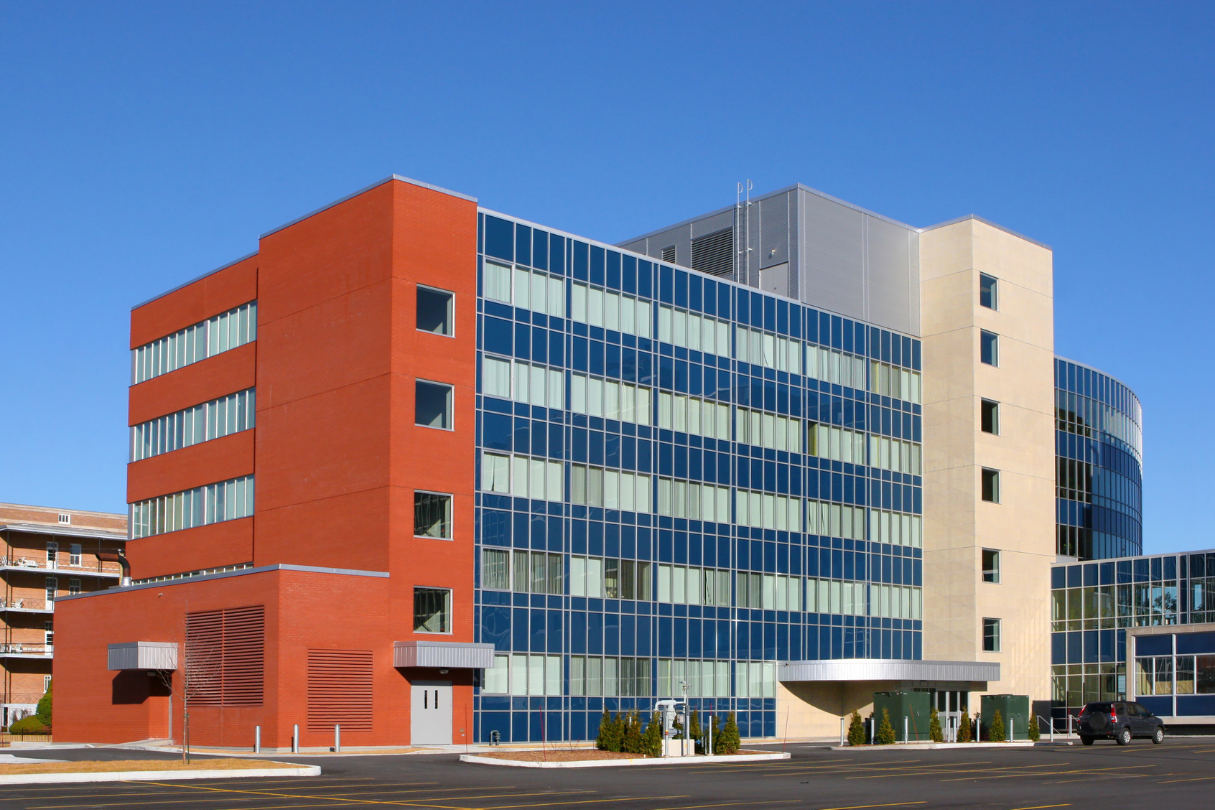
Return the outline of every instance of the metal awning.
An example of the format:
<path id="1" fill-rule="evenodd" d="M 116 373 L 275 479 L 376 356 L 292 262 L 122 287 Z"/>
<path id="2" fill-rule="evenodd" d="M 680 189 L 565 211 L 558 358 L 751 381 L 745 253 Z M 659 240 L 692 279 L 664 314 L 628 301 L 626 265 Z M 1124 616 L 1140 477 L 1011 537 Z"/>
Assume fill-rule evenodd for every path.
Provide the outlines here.
<path id="1" fill-rule="evenodd" d="M 108 671 L 134 670 L 177 670 L 178 644 L 171 642 L 153 642 L 141 641 L 136 642 L 112 644 L 108 645 Z"/>
<path id="2" fill-rule="evenodd" d="M 440 641 L 407 641 L 394 643 L 394 667 L 399 668 L 423 667 L 428 668 L 461 669 L 487 669 L 493 667 L 494 644 L 484 643 L 467 643 Z"/>
<path id="3" fill-rule="evenodd" d="M 969 662 L 889 659 L 833 659 L 781 662 L 777 668 L 777 677 L 780 682 L 837 681 L 925 681 L 948 682 L 987 682 L 1000 680 L 1000 664 L 995 662 Z"/>

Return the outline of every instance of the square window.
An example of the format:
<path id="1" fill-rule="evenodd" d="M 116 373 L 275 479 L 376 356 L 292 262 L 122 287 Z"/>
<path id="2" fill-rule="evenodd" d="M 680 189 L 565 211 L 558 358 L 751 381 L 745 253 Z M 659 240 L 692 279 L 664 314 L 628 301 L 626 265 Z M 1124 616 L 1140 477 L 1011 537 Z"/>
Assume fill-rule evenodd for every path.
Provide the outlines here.
<path id="1" fill-rule="evenodd" d="M 985 330 L 981 330 L 981 362 L 985 364 L 999 367 L 998 335 Z"/>
<path id="2" fill-rule="evenodd" d="M 453 388 L 449 385 L 417 380 L 415 391 L 415 421 L 416 425 L 448 430 L 452 429 L 453 419 Z"/>
<path id="3" fill-rule="evenodd" d="M 981 470 L 982 480 L 982 500 L 991 503 L 1000 503 L 1000 488 L 999 471 L 985 468 Z"/>
<path id="4" fill-rule="evenodd" d="M 983 399 L 981 402 L 981 429 L 983 432 L 995 435 L 999 435 L 999 403 L 989 400 Z"/>
<path id="5" fill-rule="evenodd" d="M 451 629 L 451 590 L 445 589 L 415 587 L 414 592 L 414 633 L 449 633 Z"/>
<path id="6" fill-rule="evenodd" d="M 986 549 L 982 549 L 983 582 L 1000 583 L 1000 553 L 998 550 Z"/>
<path id="7" fill-rule="evenodd" d="M 1001 623 L 999 619 L 983 618 L 983 652 L 1000 652 L 1000 625 Z"/>
<path id="8" fill-rule="evenodd" d="M 997 287 L 998 283 L 996 277 L 980 273 L 980 306 L 994 310 L 998 309 Z"/>
<path id="9" fill-rule="evenodd" d="M 452 495 L 416 491 L 415 496 L 415 517 L 414 536 L 447 539 L 452 539 L 452 524 L 451 519 Z"/>
<path id="10" fill-rule="evenodd" d="M 454 293 L 417 285 L 416 320 L 418 330 L 446 336 L 454 336 Z"/>

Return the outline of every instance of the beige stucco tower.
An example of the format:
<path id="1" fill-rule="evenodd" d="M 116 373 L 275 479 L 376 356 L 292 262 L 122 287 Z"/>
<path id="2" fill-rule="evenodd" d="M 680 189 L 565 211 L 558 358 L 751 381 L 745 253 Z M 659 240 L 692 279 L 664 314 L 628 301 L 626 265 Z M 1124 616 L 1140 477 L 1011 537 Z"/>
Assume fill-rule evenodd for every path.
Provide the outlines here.
<path id="1" fill-rule="evenodd" d="M 920 240 L 921 301 L 924 383 L 923 438 L 924 458 L 924 658 L 999 662 L 1001 680 L 989 683 L 984 693 L 1028 694 L 1032 700 L 1048 699 L 1050 677 L 1049 625 L 1050 565 L 1055 559 L 1055 495 L 1053 297 L 1052 252 L 1048 247 L 971 217 L 923 230 Z M 996 279 L 996 308 L 985 307 L 979 299 L 981 274 Z M 985 618 L 999 621 L 999 652 L 984 650 Z M 982 430 L 983 399 L 995 404 L 999 430 L 993 433 Z M 998 582 L 985 581 L 983 550 L 998 552 Z M 996 335 L 996 365 L 981 362 L 983 332 Z M 988 469 L 989 493 L 997 502 L 984 500 L 983 472 Z M 998 495 L 990 490 L 993 471 L 998 479 Z M 971 712 L 979 709 L 972 695 Z"/>

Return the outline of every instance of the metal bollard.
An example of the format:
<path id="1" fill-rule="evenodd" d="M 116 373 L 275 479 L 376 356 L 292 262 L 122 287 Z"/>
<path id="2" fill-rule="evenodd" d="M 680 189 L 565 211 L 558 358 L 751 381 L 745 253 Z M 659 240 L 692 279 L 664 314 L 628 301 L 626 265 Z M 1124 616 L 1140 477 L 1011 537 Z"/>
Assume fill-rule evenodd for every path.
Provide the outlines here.
<path id="1" fill-rule="evenodd" d="M 261 729 L 260 725 L 255 726 L 255 730 L 254 753 L 261 753 Z"/>
<path id="2" fill-rule="evenodd" d="M 904 729 L 903 742 L 906 743 L 910 742 L 909 733 L 909 718 L 905 716 L 904 719 Z"/>
<path id="3" fill-rule="evenodd" d="M 841 716 L 840 721 L 840 732 L 839 745 L 842 747 L 845 741 L 845 718 Z"/>
<path id="4" fill-rule="evenodd" d="M 714 728 L 713 717 L 710 713 L 707 717 L 706 756 L 713 756 L 714 752 L 713 747 L 713 732 Z"/>
<path id="5" fill-rule="evenodd" d="M 340 728 L 340 724 L 335 724 L 334 735 L 334 753 L 340 753 L 341 747 Z"/>
<path id="6" fill-rule="evenodd" d="M 1015 734 L 1014 721 L 1012 717 L 1010 717 L 1009 722 L 1008 741 L 1015 741 Z"/>
<path id="7" fill-rule="evenodd" d="M 293 729 L 291 748 L 291 753 L 299 753 L 299 724 L 294 724 Z"/>

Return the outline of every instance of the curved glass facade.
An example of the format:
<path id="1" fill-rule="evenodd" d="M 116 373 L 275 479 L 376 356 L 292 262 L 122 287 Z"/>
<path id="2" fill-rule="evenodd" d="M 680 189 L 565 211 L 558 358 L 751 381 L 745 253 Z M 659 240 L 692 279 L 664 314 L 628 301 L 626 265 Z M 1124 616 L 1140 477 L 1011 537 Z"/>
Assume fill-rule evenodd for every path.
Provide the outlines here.
<path id="1" fill-rule="evenodd" d="M 1088 560 L 1141 555 L 1142 549 L 1142 407 L 1131 389 L 1108 375 L 1070 360 L 1055 358 L 1057 485 L 1057 553 Z"/>

